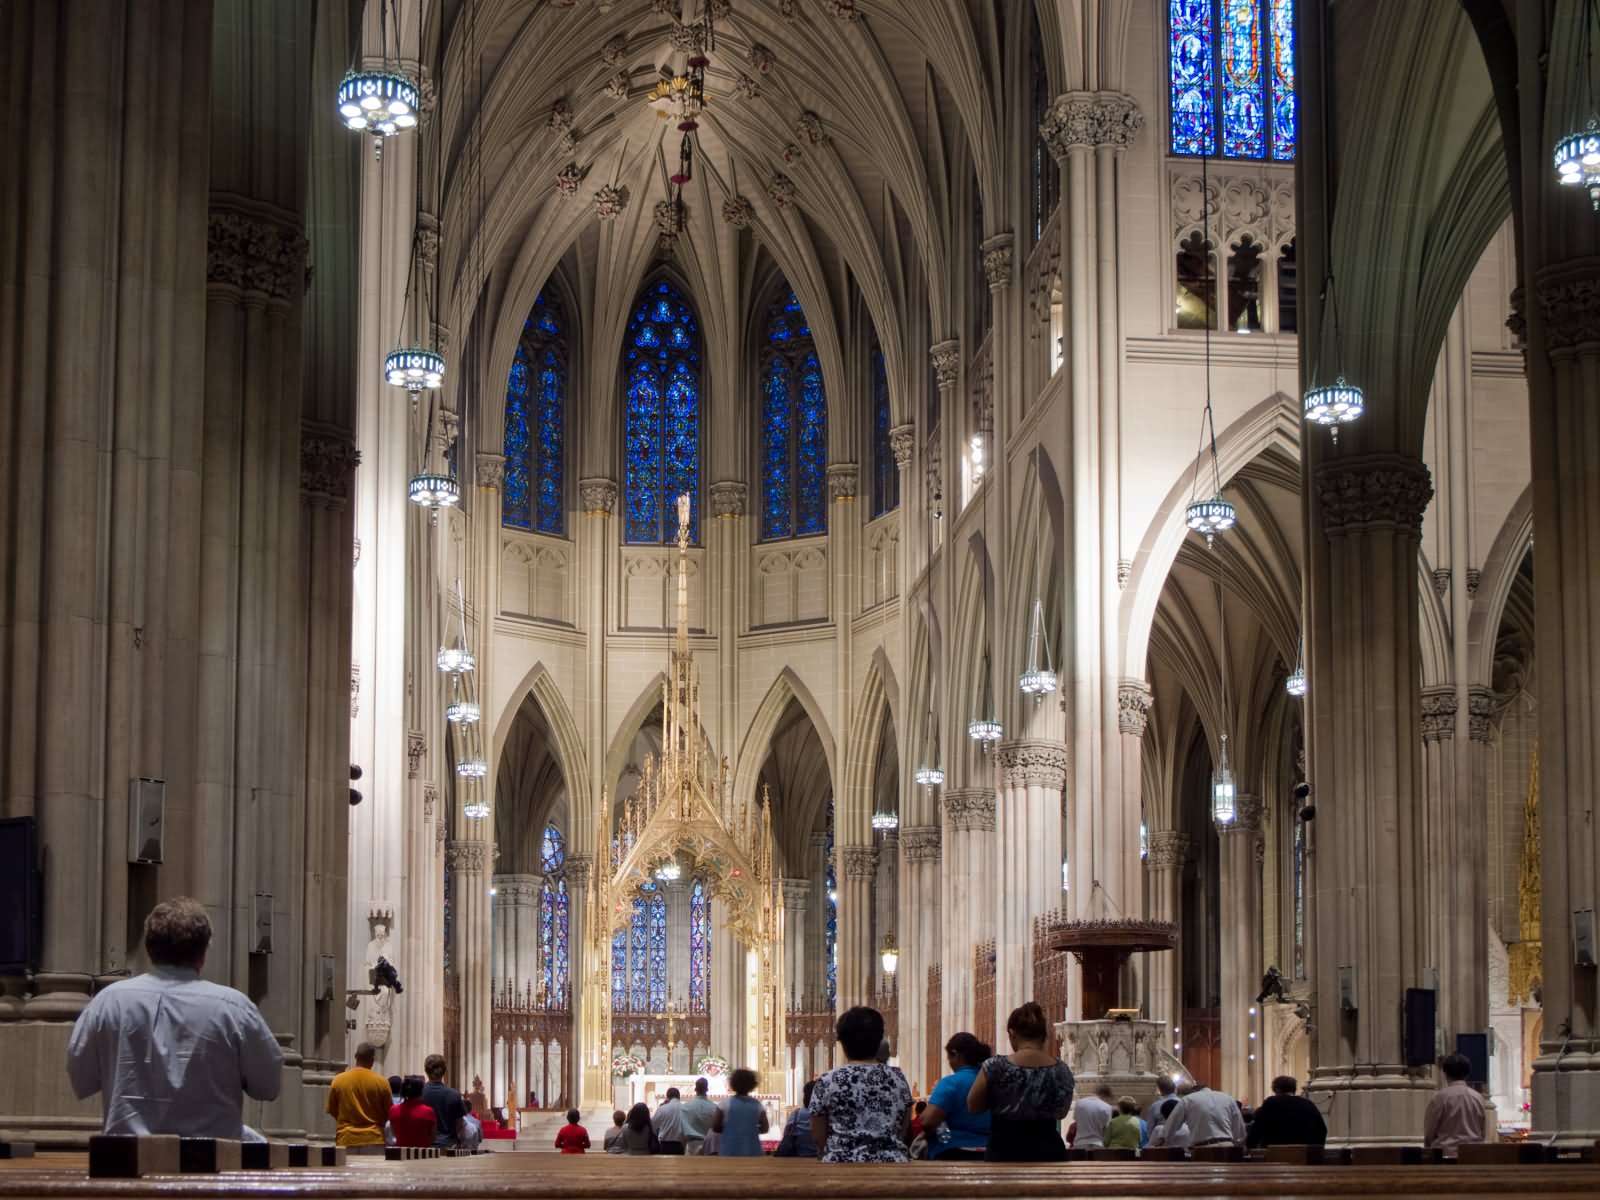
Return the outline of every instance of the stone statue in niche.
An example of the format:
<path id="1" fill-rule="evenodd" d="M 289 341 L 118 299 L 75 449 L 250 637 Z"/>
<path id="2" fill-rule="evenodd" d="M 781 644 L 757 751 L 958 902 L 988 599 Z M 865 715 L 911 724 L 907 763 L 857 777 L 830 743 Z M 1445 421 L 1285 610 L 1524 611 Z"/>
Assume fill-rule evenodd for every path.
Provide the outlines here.
<path id="1" fill-rule="evenodd" d="M 366 998 L 365 1040 L 380 1049 L 387 1044 L 392 1028 L 392 1011 L 395 993 L 390 987 L 379 987 L 377 994 Z M 387 909 L 374 909 L 369 914 L 370 937 L 364 956 L 364 965 L 368 972 L 367 979 L 372 979 L 370 973 L 377 965 L 380 958 L 386 956 L 390 938 L 393 913 Z"/>

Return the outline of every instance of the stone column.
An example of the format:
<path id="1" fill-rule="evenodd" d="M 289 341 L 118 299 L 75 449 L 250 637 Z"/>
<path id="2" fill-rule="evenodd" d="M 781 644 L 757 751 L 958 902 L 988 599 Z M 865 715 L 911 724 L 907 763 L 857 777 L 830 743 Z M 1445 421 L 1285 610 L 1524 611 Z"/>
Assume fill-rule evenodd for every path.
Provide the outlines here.
<path id="1" fill-rule="evenodd" d="M 808 920 L 812 888 L 812 880 L 805 878 L 785 878 L 782 885 L 785 909 L 785 976 L 789 1001 L 803 1000 L 808 994 L 811 961 Z"/>
<path id="2" fill-rule="evenodd" d="M 1457 777 L 1456 732 L 1458 701 L 1455 684 L 1426 688 L 1420 696 L 1425 807 L 1425 893 L 1429 899 L 1428 936 L 1423 962 L 1438 971 L 1437 1017 L 1443 1045 L 1454 1048 L 1454 1034 L 1484 1027 L 1460 1024 L 1472 1016 L 1472 996 L 1484 996 L 1483 1008 L 1486 1021 L 1485 960 L 1482 971 L 1472 977 L 1465 974 L 1473 959 L 1472 946 L 1482 946 L 1487 912 L 1482 923 L 1470 924 L 1475 892 L 1484 896 L 1486 910 L 1486 890 L 1481 876 L 1475 881 L 1466 878 L 1466 863 L 1457 861 L 1458 853 L 1471 851 L 1465 842 L 1485 840 L 1482 825 L 1469 832 L 1456 826 L 1472 808 L 1467 783 Z"/>
<path id="3" fill-rule="evenodd" d="M 1149 876 L 1149 916 L 1154 919 L 1168 921 L 1179 925 L 1180 939 L 1173 952 L 1147 955 L 1148 965 L 1150 1018 L 1165 1024 L 1168 1047 L 1172 1042 L 1172 1030 L 1180 1025 L 1183 1008 L 1182 997 L 1182 957 L 1180 906 L 1183 873 L 1192 852 L 1192 840 L 1175 830 L 1150 830 L 1149 835 L 1149 853 L 1145 863 Z"/>
<path id="4" fill-rule="evenodd" d="M 1593 959 L 1593 933 L 1587 939 L 1588 961 L 1580 964 L 1574 942 L 1574 928 L 1592 928 L 1600 877 L 1600 823 L 1594 817 L 1594 748 L 1600 743 L 1600 708 L 1596 707 L 1592 687 L 1596 646 L 1600 645 L 1600 578 L 1596 576 L 1591 531 L 1600 508 L 1600 429 L 1594 420 L 1597 371 L 1600 371 L 1600 257 L 1596 257 L 1592 215 L 1580 189 L 1558 187 L 1532 145 L 1549 145 L 1566 110 L 1551 102 L 1542 80 L 1523 84 L 1524 128 L 1537 128 L 1542 122 L 1547 138 L 1529 144 L 1525 208 L 1539 218 L 1522 252 L 1537 303 L 1530 306 L 1526 355 L 1532 417 L 1535 543 L 1534 579 L 1540 663 L 1550 668 L 1538 672 L 1541 778 L 1543 1006 L 1546 1015 L 1539 1057 L 1533 1066 L 1533 1128 L 1536 1139 L 1556 1135 L 1567 1144 L 1590 1144 L 1600 1136 L 1600 980 Z M 1521 56 L 1525 71 L 1541 55 L 1532 30 Z M 1577 96 L 1577 80 L 1566 94 Z"/>
<path id="5" fill-rule="evenodd" d="M 872 944 L 873 888 L 877 867 L 877 851 L 870 845 L 836 846 L 838 894 L 837 973 L 838 1011 L 870 1002 L 873 982 L 876 976 L 875 949 Z"/>
<path id="6" fill-rule="evenodd" d="M 941 1007 L 945 1031 L 972 1030 L 973 1014 L 972 946 L 995 934 L 995 903 L 1002 882 L 997 877 L 995 847 L 996 811 L 995 793 L 988 789 L 956 789 L 947 789 L 944 795 L 944 844 L 947 849 L 942 862 L 943 885 L 941 889 Z"/>
<path id="7" fill-rule="evenodd" d="M 1062 790 L 1067 774 L 1067 747 L 1047 741 L 1008 741 L 998 749 L 1003 784 L 995 808 L 996 881 L 1003 881 L 992 893 L 995 917 L 996 997 L 1031 997 L 1033 985 L 1032 950 L 1034 919 L 1059 906 L 1061 895 L 1060 879 Z M 985 1040 L 1003 1035 L 1004 1029 L 974 1031 Z M 996 1020 L 1003 1023 L 1005 1003 L 996 1002 Z"/>
<path id="8" fill-rule="evenodd" d="M 491 1036 L 490 961 L 488 906 L 489 868 L 492 862 L 492 844 L 484 840 L 458 838 L 446 844 L 447 864 L 453 876 L 453 926 L 455 942 L 451 957 L 461 986 L 460 1047 L 462 1063 L 449 1063 L 447 1080 L 461 1088 L 469 1087 L 475 1075 L 487 1081 L 490 1077 Z"/>
<path id="9" fill-rule="evenodd" d="M 540 934 L 542 876 L 538 874 L 503 874 L 492 876 L 495 893 L 493 909 L 494 927 L 494 960 L 492 980 L 496 994 L 509 985 L 518 999 L 530 991 L 537 993 L 543 979 Z"/>
<path id="10" fill-rule="evenodd" d="M 869 944 L 870 959 L 869 978 L 875 981 L 874 991 L 890 988 L 894 982 L 882 971 L 881 954 L 886 938 L 899 936 L 897 918 L 900 872 L 900 841 L 898 833 L 892 831 L 884 834 L 877 849 L 876 874 L 873 886 L 873 927 Z"/>
<path id="11" fill-rule="evenodd" d="M 900 956 L 898 991 L 900 1044 L 898 1048 L 901 1064 L 914 1085 L 920 1082 L 926 1091 L 943 1072 L 942 1063 L 925 1063 L 927 1031 L 927 973 L 930 966 L 940 961 L 939 918 L 944 899 L 940 881 L 941 831 L 938 825 L 902 825 L 899 838 L 901 855 L 898 925 Z"/>
<path id="12" fill-rule="evenodd" d="M 1147 819 L 1143 799 L 1142 746 L 1154 695 L 1149 685 L 1141 680 L 1123 677 L 1118 686 L 1118 726 L 1120 734 L 1121 767 L 1120 771 L 1121 795 L 1120 811 L 1122 818 L 1133 822 L 1132 837 L 1137 848 L 1140 824 Z M 1129 997 L 1146 996 L 1145 982 L 1159 959 L 1171 959 L 1171 954 L 1137 955 L 1126 969 L 1124 983 Z M 1123 889 L 1126 893 L 1143 895 L 1143 887 L 1131 883 Z"/>
<path id="13" fill-rule="evenodd" d="M 1311 783 L 1320 803 L 1317 836 L 1315 985 L 1317 1041 L 1311 1093 L 1328 1114 L 1334 1141 L 1377 1142 L 1414 1139 L 1433 1088 L 1431 1073 L 1408 1070 L 1401 1059 L 1403 991 L 1423 980 L 1426 915 L 1423 877 L 1417 558 L 1422 513 L 1433 491 L 1425 464 L 1406 455 L 1378 453 L 1332 457 L 1309 470 L 1307 553 L 1308 675 L 1318 683 L 1307 698 Z"/>
<path id="14" fill-rule="evenodd" d="M 1260 796 L 1238 793 L 1235 821 L 1219 829 L 1220 958 L 1222 1089 L 1237 1098 L 1262 1096 L 1259 1077 L 1261 1059 L 1249 1034 L 1259 1031 L 1260 1023 L 1252 1020 L 1251 1012 L 1262 975 L 1262 900 L 1263 804 Z"/>

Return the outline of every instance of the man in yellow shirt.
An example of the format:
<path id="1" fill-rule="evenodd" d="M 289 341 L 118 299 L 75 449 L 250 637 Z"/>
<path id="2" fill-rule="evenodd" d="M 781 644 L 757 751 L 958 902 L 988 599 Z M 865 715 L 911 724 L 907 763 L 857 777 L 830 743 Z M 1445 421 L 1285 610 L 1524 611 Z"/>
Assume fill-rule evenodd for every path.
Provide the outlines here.
<path id="1" fill-rule="evenodd" d="M 392 1100 L 388 1080 L 373 1070 L 376 1052 L 374 1045 L 364 1042 L 355 1047 L 354 1066 L 334 1076 L 325 1109 L 336 1121 L 336 1145 L 344 1147 L 383 1146 L 385 1142 L 384 1128 Z"/>

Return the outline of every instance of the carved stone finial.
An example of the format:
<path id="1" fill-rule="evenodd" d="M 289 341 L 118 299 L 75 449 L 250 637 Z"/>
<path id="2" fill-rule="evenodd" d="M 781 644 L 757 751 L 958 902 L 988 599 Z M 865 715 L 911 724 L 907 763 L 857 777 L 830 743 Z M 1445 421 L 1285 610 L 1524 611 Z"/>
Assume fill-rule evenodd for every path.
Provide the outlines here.
<path id="1" fill-rule="evenodd" d="M 830 496 L 835 501 L 853 500 L 857 497 L 858 467 L 853 463 L 834 463 L 827 468 L 828 487 Z"/>
<path id="2" fill-rule="evenodd" d="M 741 71 L 737 73 L 734 84 L 735 93 L 740 99 L 748 101 L 761 98 L 762 92 L 762 86 L 759 80 Z"/>
<path id="3" fill-rule="evenodd" d="M 617 34 L 608 40 L 601 49 L 601 57 L 607 65 L 615 66 L 624 58 L 627 48 L 627 38 L 622 34 Z"/>
<path id="4" fill-rule="evenodd" d="M 1402 531 L 1420 540 L 1423 513 L 1433 494 L 1429 469 L 1419 460 L 1401 455 L 1378 454 L 1357 458 L 1332 460 L 1318 469 L 1315 482 L 1324 532 L 1329 538 L 1366 530 Z"/>
<path id="5" fill-rule="evenodd" d="M 611 99 L 623 99 L 629 95 L 631 79 L 629 72 L 625 70 L 619 70 L 608 77 L 603 87 L 605 94 Z"/>
<path id="6" fill-rule="evenodd" d="M 915 430 L 911 422 L 893 427 L 889 433 L 890 444 L 896 466 L 902 469 L 909 466 L 913 457 L 915 438 Z"/>
<path id="7" fill-rule="evenodd" d="M 687 220 L 687 208 L 678 198 L 657 201 L 653 209 L 652 219 L 663 246 L 671 246 L 684 231 Z"/>
<path id="8" fill-rule="evenodd" d="M 775 62 L 773 52 L 763 44 L 754 41 L 750 46 L 747 57 L 750 64 L 760 75 L 765 75 L 770 72 Z"/>
<path id="9" fill-rule="evenodd" d="M 1141 737 L 1147 728 L 1149 711 L 1153 706 L 1153 692 L 1149 685 L 1141 680 L 1126 678 L 1119 682 L 1118 703 L 1119 729 L 1122 733 Z"/>
<path id="10" fill-rule="evenodd" d="M 583 170 L 575 163 L 570 162 L 555 175 L 555 184 L 557 192 L 563 197 L 568 198 L 576 195 L 578 191 L 583 178 Z"/>
<path id="11" fill-rule="evenodd" d="M 748 488 L 745 483 L 736 481 L 721 481 L 711 485 L 709 493 L 712 515 L 717 518 L 730 518 L 745 515 Z"/>
<path id="12" fill-rule="evenodd" d="M 929 349 L 937 384 L 942 389 L 955 385 L 959 377 L 960 359 L 960 344 L 958 340 L 950 339 L 935 344 Z"/>
<path id="13" fill-rule="evenodd" d="M 811 145 L 818 145 L 827 142 L 827 137 L 820 116 L 813 111 L 805 110 L 796 122 L 796 132 L 802 141 Z"/>
<path id="14" fill-rule="evenodd" d="M 1133 96 L 1113 91 L 1091 92 L 1067 92 L 1056 99 L 1045 113 L 1039 131 L 1058 163 L 1064 165 L 1071 149 L 1091 148 L 1103 145 L 1124 149 L 1131 145 L 1143 125 L 1143 116 Z"/>
<path id="15" fill-rule="evenodd" d="M 614 508 L 617 495 L 617 485 L 613 480 L 601 478 L 580 479 L 579 486 L 580 501 L 583 513 L 595 515 L 610 515 Z"/>
<path id="16" fill-rule="evenodd" d="M 991 291 L 1001 290 L 1011 284 L 1014 255 L 1014 238 L 1010 232 L 1002 232 L 985 239 L 981 245 L 983 268 Z"/>

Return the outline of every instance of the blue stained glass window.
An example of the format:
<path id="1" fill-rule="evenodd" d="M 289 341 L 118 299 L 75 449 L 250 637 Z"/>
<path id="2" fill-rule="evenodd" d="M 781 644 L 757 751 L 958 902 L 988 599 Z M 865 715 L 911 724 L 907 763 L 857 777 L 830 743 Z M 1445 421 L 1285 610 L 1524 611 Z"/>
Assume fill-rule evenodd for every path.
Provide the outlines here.
<path id="1" fill-rule="evenodd" d="M 835 1008 L 837 997 L 837 939 L 838 925 L 837 880 L 834 859 L 834 802 L 830 794 L 827 809 L 827 835 L 825 845 L 826 864 L 825 869 L 826 899 L 825 944 L 826 968 L 826 1003 L 829 1008 Z"/>
<path id="2" fill-rule="evenodd" d="M 613 1012 L 624 1012 L 628 1010 L 628 982 L 627 971 L 628 949 L 628 930 L 624 928 L 618 930 L 614 935 L 612 943 L 612 1001 L 611 1005 Z"/>
<path id="3" fill-rule="evenodd" d="M 542 838 L 541 853 L 541 870 L 547 875 L 557 873 L 563 868 L 565 860 L 564 838 L 556 827 L 552 825 L 546 827 Z"/>
<path id="4" fill-rule="evenodd" d="M 561 536 L 565 529 L 564 480 L 564 414 L 566 398 L 567 359 L 559 301 L 541 292 L 526 320 L 507 383 L 503 450 L 505 461 L 502 489 L 502 520 L 505 525 Z"/>
<path id="5" fill-rule="evenodd" d="M 767 321 L 763 359 L 760 446 L 762 488 L 761 537 L 766 540 L 825 533 L 827 513 L 827 404 L 821 369 L 804 312 L 794 292 L 788 292 L 773 305 Z"/>
<path id="6" fill-rule="evenodd" d="M 885 363 L 881 349 L 875 340 L 870 353 L 873 424 L 874 481 L 873 500 L 873 517 L 879 516 L 897 507 L 899 503 L 899 471 L 894 458 L 890 437 L 891 416 Z"/>
<path id="7" fill-rule="evenodd" d="M 650 900 L 648 906 L 648 956 L 649 964 L 648 987 L 648 998 L 651 1011 L 664 1011 L 667 1002 L 666 975 L 667 949 L 667 907 L 665 898 L 658 896 Z"/>
<path id="8" fill-rule="evenodd" d="M 706 1012 L 709 989 L 711 946 L 709 900 L 703 881 L 695 880 L 690 899 L 690 986 L 689 1007 L 691 1012 Z"/>
<path id="9" fill-rule="evenodd" d="M 632 543 L 669 543 L 677 537 L 676 497 L 686 492 L 691 496 L 690 539 L 698 542 L 700 455 L 700 349 L 697 317 L 687 301 L 669 282 L 663 280 L 647 286 L 629 323 L 622 361 L 624 384 L 624 537 Z"/>
<path id="10" fill-rule="evenodd" d="M 629 955 L 628 987 L 631 1011 L 647 1011 L 649 966 L 647 933 L 648 913 L 648 903 L 642 895 L 633 900 L 631 923 L 629 931 L 630 950 Z"/>
<path id="11" fill-rule="evenodd" d="M 1294 0 L 1169 0 L 1169 40 L 1171 147 L 1173 154 L 1293 160 L 1297 117 L 1294 92 Z"/>
<path id="12" fill-rule="evenodd" d="M 547 825 L 541 838 L 541 867 L 545 877 L 541 890 L 539 925 L 540 959 L 542 966 L 542 989 L 547 1003 L 553 1007 L 565 1007 L 568 997 L 569 963 L 569 897 L 564 878 L 565 850 L 563 836 L 555 826 Z"/>

